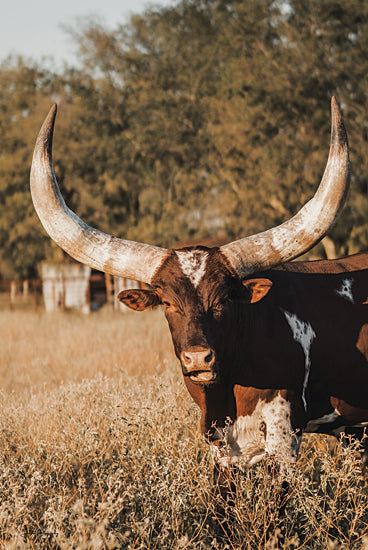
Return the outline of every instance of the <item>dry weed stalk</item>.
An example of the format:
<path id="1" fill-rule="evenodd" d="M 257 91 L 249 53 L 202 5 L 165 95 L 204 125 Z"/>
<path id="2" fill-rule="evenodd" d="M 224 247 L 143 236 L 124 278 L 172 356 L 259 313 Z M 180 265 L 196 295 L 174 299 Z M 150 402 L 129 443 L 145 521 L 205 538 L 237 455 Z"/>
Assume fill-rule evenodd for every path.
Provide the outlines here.
<path id="1" fill-rule="evenodd" d="M 304 442 L 283 520 L 278 519 L 275 500 L 281 480 L 270 478 L 265 463 L 237 475 L 236 507 L 228 512 L 232 521 L 232 538 L 225 537 L 217 518 L 211 483 L 211 459 L 206 445 L 198 434 L 198 414 L 184 388 L 161 312 L 151 312 L 143 316 L 102 314 L 85 317 L 73 315 L 38 316 L 33 313 L 0 313 L 0 323 L 3 339 L 1 350 L 0 491 L 0 546 L 7 549 L 55 548 L 62 549 L 233 549 L 313 549 L 350 550 L 368 548 L 368 500 L 367 483 L 361 473 L 355 449 L 342 449 L 328 438 L 310 436 Z M 276 526 L 271 537 L 268 532 L 271 525 Z"/>

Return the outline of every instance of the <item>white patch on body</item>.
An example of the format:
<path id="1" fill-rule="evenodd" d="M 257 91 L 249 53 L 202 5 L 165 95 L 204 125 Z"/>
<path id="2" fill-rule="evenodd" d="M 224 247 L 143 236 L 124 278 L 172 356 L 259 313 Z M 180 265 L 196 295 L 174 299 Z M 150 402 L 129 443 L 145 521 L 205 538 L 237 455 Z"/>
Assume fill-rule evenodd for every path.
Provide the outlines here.
<path id="1" fill-rule="evenodd" d="M 342 285 L 340 289 L 335 290 L 336 293 L 343 298 L 352 303 L 354 303 L 354 299 L 352 291 L 353 282 L 354 282 L 352 278 L 347 278 L 342 281 Z"/>
<path id="2" fill-rule="evenodd" d="M 226 467 L 233 465 L 249 468 L 260 461 L 268 455 L 273 456 L 284 470 L 296 462 L 301 438 L 293 433 L 290 420 L 290 403 L 278 394 L 270 403 L 260 400 L 252 414 L 248 416 L 241 416 L 232 424 L 222 430 L 224 446 L 220 449 L 213 444 L 212 452 L 215 459 L 221 466 Z"/>
<path id="3" fill-rule="evenodd" d="M 316 336 L 316 335 L 310 323 L 300 320 L 296 315 L 284 310 L 282 310 L 291 329 L 295 341 L 301 345 L 305 356 L 305 372 L 303 384 L 302 399 L 306 411 L 307 405 L 305 395 L 310 373 L 311 362 L 310 357 L 310 351 L 312 343 Z"/>
<path id="4" fill-rule="evenodd" d="M 190 250 L 188 251 L 176 251 L 180 266 L 184 275 L 188 277 L 194 287 L 198 286 L 200 281 L 203 277 L 205 273 L 208 254 L 206 251 L 200 250 Z"/>

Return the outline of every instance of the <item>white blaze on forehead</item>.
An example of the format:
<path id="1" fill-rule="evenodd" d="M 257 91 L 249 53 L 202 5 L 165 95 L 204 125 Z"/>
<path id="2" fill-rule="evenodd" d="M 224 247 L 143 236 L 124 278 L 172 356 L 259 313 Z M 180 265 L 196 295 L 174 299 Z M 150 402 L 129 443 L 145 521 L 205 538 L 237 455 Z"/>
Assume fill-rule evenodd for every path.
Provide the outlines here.
<path id="1" fill-rule="evenodd" d="M 310 323 L 300 320 L 296 315 L 284 310 L 282 310 L 291 329 L 295 341 L 301 345 L 305 356 L 305 372 L 303 384 L 302 398 L 305 409 L 307 409 L 307 405 L 305 395 L 306 390 L 310 373 L 311 362 L 310 357 L 310 351 L 312 343 L 316 336 L 316 335 Z"/>
<path id="2" fill-rule="evenodd" d="M 353 282 L 354 282 L 352 278 L 347 278 L 342 281 L 342 283 L 341 288 L 334 291 L 338 294 L 338 295 L 354 304 L 354 300 L 352 290 Z"/>
<path id="3" fill-rule="evenodd" d="M 220 465 L 227 467 L 232 464 L 245 467 L 251 467 L 268 455 L 272 455 L 279 463 L 282 468 L 286 470 L 296 461 L 301 438 L 293 434 L 290 418 L 290 403 L 278 393 L 271 402 L 259 401 L 252 415 L 239 417 L 234 423 L 224 429 L 222 436 L 225 445 L 220 449 L 214 446 L 212 450 L 215 459 Z"/>
<path id="4" fill-rule="evenodd" d="M 208 256 L 208 252 L 201 250 L 191 250 L 187 251 L 175 251 L 179 261 L 180 266 L 184 275 L 188 277 L 194 287 L 198 286 L 200 281 L 203 277 L 205 273 L 206 268 L 206 264 Z"/>

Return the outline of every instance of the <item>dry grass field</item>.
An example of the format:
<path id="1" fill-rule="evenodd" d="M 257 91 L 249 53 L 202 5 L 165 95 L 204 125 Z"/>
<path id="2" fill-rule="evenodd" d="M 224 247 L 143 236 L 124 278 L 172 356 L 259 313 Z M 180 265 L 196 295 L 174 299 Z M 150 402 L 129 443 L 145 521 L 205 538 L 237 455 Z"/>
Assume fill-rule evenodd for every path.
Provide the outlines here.
<path id="1" fill-rule="evenodd" d="M 121 315 L 105 311 L 88 316 L 69 314 L 48 315 L 31 312 L 0 312 L 1 345 L 0 350 L 1 415 L 0 426 L 0 547 L 8 549 L 221 549 L 352 549 L 368 548 L 368 489 L 353 449 L 342 450 L 328 438 L 314 436 L 305 439 L 282 523 L 277 519 L 275 497 L 280 480 L 270 478 L 264 464 L 239 474 L 236 505 L 232 513 L 232 537 L 226 538 L 216 518 L 214 499 L 211 492 L 211 460 L 208 448 L 198 434 L 198 412 L 186 392 L 161 311 Z M 271 525 L 275 526 L 272 537 L 266 535 Z"/>

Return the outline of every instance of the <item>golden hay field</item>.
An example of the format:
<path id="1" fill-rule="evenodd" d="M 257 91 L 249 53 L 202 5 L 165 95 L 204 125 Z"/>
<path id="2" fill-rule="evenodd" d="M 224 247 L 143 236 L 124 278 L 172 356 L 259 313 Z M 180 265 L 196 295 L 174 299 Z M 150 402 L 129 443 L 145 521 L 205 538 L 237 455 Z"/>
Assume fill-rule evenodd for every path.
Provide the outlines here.
<path id="1" fill-rule="evenodd" d="M 198 412 L 186 392 L 161 311 L 121 315 L 106 311 L 88 316 L 1 311 L 0 316 L 1 341 L 0 354 L 1 403 L 0 488 L 0 548 L 13 549 L 223 549 L 280 549 L 278 538 L 282 536 L 282 548 L 331 550 L 368 548 L 368 488 L 352 449 L 342 450 L 328 438 L 312 436 L 304 442 L 283 521 L 277 520 L 275 497 L 280 480 L 272 479 L 263 464 L 239 475 L 231 538 L 225 536 L 216 518 L 214 499 L 211 490 L 211 460 L 208 448 L 198 433 Z M 268 527 L 276 524 L 274 536 L 267 536 Z"/>

